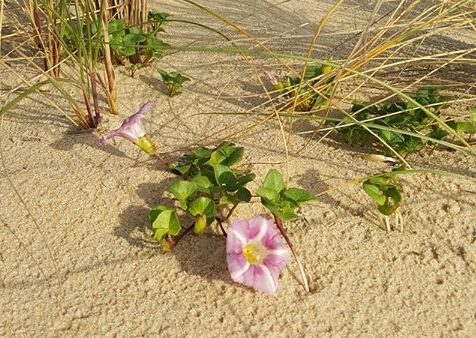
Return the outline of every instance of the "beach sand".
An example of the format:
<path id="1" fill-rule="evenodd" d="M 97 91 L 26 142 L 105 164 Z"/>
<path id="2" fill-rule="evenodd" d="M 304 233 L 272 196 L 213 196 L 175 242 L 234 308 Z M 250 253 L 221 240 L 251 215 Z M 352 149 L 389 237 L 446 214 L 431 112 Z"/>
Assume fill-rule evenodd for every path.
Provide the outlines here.
<path id="1" fill-rule="evenodd" d="M 180 155 L 180 149 L 199 144 L 206 145 L 261 120 L 254 116 L 197 114 L 244 112 L 267 101 L 254 74 L 239 55 L 180 52 L 163 57 L 154 67 L 141 70 L 131 79 L 123 67 L 118 72 L 120 117 L 107 114 L 99 131 L 82 131 L 75 128 L 39 95 L 25 101 L 5 116 L 1 125 L 0 226 L 0 337 L 115 337 L 301 337 L 331 336 L 476 337 L 476 184 L 466 180 L 425 174 L 402 176 L 404 232 L 382 230 L 371 201 L 358 185 L 343 186 L 302 207 L 299 220 L 286 224 L 310 279 L 311 293 L 304 292 L 295 260 L 282 272 L 277 295 L 261 294 L 231 282 L 225 260 L 225 238 L 213 227 L 202 236 L 187 236 L 172 253 L 162 254 L 157 244 L 147 240 L 147 210 L 162 202 L 170 202 L 166 190 L 175 176 L 123 138 L 100 147 L 98 139 L 149 99 L 157 102 L 144 123 L 166 158 Z M 270 167 L 283 171 L 290 183 L 317 194 L 357 178 L 386 169 L 387 165 L 365 161 L 359 152 L 333 138 L 319 142 L 307 135 L 293 135 L 287 154 L 276 118 L 234 141 L 246 148 L 246 161 L 258 175 L 255 189 Z M 304 53 L 318 19 L 332 6 L 332 1 L 242 2 L 219 0 L 200 3 L 226 15 L 275 50 Z M 323 55 L 346 55 L 352 46 L 339 44 L 364 26 L 373 8 L 351 0 L 330 19 L 318 44 Z M 413 155 L 408 160 L 416 167 L 436 168 L 474 176 L 475 158 L 442 149 Z M 224 47 L 225 43 L 210 32 L 192 25 L 171 25 L 164 38 L 193 46 Z M 225 25 L 181 1 L 167 1 L 159 8 L 179 18 L 201 22 L 219 28 Z M 179 70 L 193 79 L 184 86 L 183 94 L 169 99 L 164 93 L 156 68 Z M 446 34 L 432 48 L 453 48 L 451 44 L 474 44 L 468 31 L 454 36 Z M 249 207 L 239 207 L 234 218 L 246 218 L 265 211 L 257 201 Z M 295 122 L 296 132 L 312 129 L 312 122 Z M 274 60 L 256 60 L 266 69 L 272 69 Z M 234 40 L 241 35 L 226 28 Z M 59 97 L 53 90 L 45 94 Z"/>

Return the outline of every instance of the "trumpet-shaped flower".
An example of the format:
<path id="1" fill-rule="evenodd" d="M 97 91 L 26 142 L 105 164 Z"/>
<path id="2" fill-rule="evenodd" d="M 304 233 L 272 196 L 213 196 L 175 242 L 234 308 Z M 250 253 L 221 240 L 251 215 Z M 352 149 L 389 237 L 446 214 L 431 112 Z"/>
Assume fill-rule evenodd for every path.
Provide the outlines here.
<path id="1" fill-rule="evenodd" d="M 234 281 L 267 293 L 275 293 L 278 288 L 278 280 L 280 272 L 287 264 L 290 259 L 289 252 L 281 236 L 272 220 L 258 216 L 252 219 L 235 221 L 231 223 L 228 229 L 226 249 L 228 267 L 232 280 Z"/>
<path id="2" fill-rule="evenodd" d="M 145 129 L 143 125 L 142 120 L 147 112 L 150 110 L 154 103 L 153 101 L 148 101 L 142 105 L 138 111 L 123 121 L 122 125 L 118 128 L 107 133 L 101 140 L 101 144 L 105 145 L 109 139 L 119 136 L 127 139 L 137 145 L 147 153 L 152 155 L 156 153 L 156 148 L 154 144 L 146 133 Z"/>

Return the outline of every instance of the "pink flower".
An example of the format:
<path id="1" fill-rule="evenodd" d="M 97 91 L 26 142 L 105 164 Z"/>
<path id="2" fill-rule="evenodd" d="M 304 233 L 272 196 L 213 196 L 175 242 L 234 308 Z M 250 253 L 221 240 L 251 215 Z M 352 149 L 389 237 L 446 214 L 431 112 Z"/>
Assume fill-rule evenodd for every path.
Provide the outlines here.
<path id="1" fill-rule="evenodd" d="M 265 71 L 263 74 L 267 81 L 274 87 L 278 85 L 279 83 L 279 82 L 274 75 L 274 74 L 268 71 Z"/>
<path id="2" fill-rule="evenodd" d="M 139 146 L 143 150 L 150 154 L 155 154 L 156 150 L 155 146 L 147 135 L 144 127 L 142 123 L 142 120 L 147 112 L 150 110 L 154 103 L 153 101 L 149 101 L 144 103 L 139 110 L 124 121 L 120 127 L 107 133 L 104 137 L 101 138 L 101 144 L 105 145 L 109 139 L 119 136 L 127 139 Z"/>
<path id="3" fill-rule="evenodd" d="M 232 280 L 234 281 L 267 293 L 275 293 L 278 288 L 278 280 L 280 272 L 287 264 L 290 260 L 290 256 L 286 246 L 273 221 L 262 217 L 261 215 L 251 219 L 231 222 L 227 235 L 226 250 L 228 267 Z"/>

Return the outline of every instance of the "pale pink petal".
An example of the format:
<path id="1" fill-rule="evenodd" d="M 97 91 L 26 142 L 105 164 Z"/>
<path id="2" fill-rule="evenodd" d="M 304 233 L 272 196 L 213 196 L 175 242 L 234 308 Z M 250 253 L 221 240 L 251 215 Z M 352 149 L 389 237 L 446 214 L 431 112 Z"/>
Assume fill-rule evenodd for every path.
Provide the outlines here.
<path id="1" fill-rule="evenodd" d="M 239 234 L 240 234 L 248 241 L 250 237 L 250 233 L 249 224 L 248 220 L 236 220 L 231 222 L 230 221 L 229 229 L 235 231 Z"/>
<path id="2" fill-rule="evenodd" d="M 243 281 L 244 275 L 251 266 L 250 265 L 246 260 L 241 253 L 237 254 L 227 254 L 227 263 L 228 267 L 231 277 L 235 282 L 239 282 L 239 283 Z"/>
<path id="3" fill-rule="evenodd" d="M 236 224 L 235 227 L 229 227 L 226 242 L 226 253 L 229 254 L 237 254 L 241 255 L 243 247 L 247 242 L 248 241 L 246 237 L 240 231 L 236 229 Z"/>
<path id="4" fill-rule="evenodd" d="M 107 141 L 108 140 L 117 136 L 121 136 L 117 129 L 109 132 L 107 134 L 102 137 L 100 141 L 101 145 L 106 145 Z"/>
<path id="5" fill-rule="evenodd" d="M 290 255 L 289 250 L 285 249 L 280 249 L 282 250 L 276 250 L 275 254 L 270 253 L 269 255 L 264 258 L 263 263 L 263 264 L 267 266 L 271 269 L 272 268 L 276 268 L 278 271 L 278 275 L 280 270 L 281 270 L 288 264 L 291 259 Z"/>
<path id="6" fill-rule="evenodd" d="M 107 133 L 101 140 L 101 144 L 106 144 L 109 139 L 119 136 L 123 137 L 129 140 L 135 144 L 138 140 L 146 135 L 145 129 L 142 123 L 142 120 L 146 113 L 150 110 L 154 103 L 153 101 L 148 101 L 140 107 L 140 109 L 134 114 L 124 120 L 120 127 Z"/>
<path id="7" fill-rule="evenodd" d="M 243 279 L 241 283 L 254 289 L 260 291 L 267 293 L 274 293 L 277 291 L 278 287 L 279 270 L 276 268 L 269 268 L 265 265 L 251 265 L 249 269 L 243 274 Z"/>

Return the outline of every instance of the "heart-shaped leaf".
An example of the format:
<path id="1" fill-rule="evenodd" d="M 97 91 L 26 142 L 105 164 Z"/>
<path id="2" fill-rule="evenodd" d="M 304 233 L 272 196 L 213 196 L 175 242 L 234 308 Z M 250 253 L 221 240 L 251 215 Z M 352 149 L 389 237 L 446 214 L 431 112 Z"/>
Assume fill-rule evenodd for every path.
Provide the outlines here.
<path id="1" fill-rule="evenodd" d="M 169 188 L 169 190 L 179 202 L 181 207 L 184 209 L 187 209 L 187 199 L 189 198 L 197 191 L 198 187 L 196 183 L 188 181 L 182 180 L 177 181 L 173 182 Z"/>
<path id="2" fill-rule="evenodd" d="M 299 203 L 308 201 L 316 199 L 315 198 L 315 196 L 309 192 L 303 189 L 299 188 L 288 188 L 290 189 L 285 189 L 282 193 L 283 196 L 295 202 Z"/>
<path id="3" fill-rule="evenodd" d="M 162 239 L 164 235 L 168 234 L 174 236 L 180 234 L 181 227 L 179 219 L 175 209 L 165 206 L 158 206 L 150 211 L 149 216 L 154 219 L 152 223 L 152 228 L 154 231 L 154 238 L 158 240 Z"/>
<path id="4" fill-rule="evenodd" d="M 269 170 L 261 187 L 271 190 L 277 193 L 278 195 L 285 187 L 285 185 L 284 180 L 281 174 L 276 169 L 272 169 L 270 170 Z"/>
<path id="5" fill-rule="evenodd" d="M 207 197 L 200 197 L 190 202 L 188 210 L 189 211 L 191 215 L 195 216 L 202 215 L 206 216 L 207 220 L 207 224 L 211 224 L 214 221 L 215 217 L 215 205 L 212 199 L 211 199 Z"/>
<path id="6" fill-rule="evenodd" d="M 385 204 L 387 198 L 386 197 L 380 189 L 379 187 L 367 181 L 363 183 L 363 188 L 366 193 L 374 200 L 374 202 L 381 206 Z"/>

